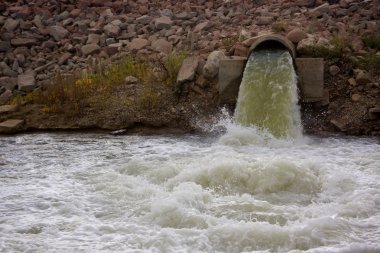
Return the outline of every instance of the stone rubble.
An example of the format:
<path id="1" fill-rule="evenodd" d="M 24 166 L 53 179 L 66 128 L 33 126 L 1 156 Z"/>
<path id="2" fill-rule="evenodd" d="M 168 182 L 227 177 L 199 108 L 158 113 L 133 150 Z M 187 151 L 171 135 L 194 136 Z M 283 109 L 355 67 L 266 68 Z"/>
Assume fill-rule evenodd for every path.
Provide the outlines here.
<path id="1" fill-rule="evenodd" d="M 167 54 L 173 51 L 187 51 L 196 56 L 200 62 L 207 59 L 206 65 L 197 64 L 189 60 L 191 70 L 181 72 L 178 82 L 192 81 L 204 85 L 206 79 L 216 78 L 218 70 L 218 61 L 227 54 L 246 57 L 251 44 L 250 37 L 271 32 L 274 24 L 285 24 L 278 33 L 285 36 L 296 45 L 298 53 L 302 54 L 311 47 L 323 45 L 329 47 L 329 40 L 337 35 L 349 37 L 350 46 L 343 50 L 352 54 L 377 54 L 365 48 L 362 39 L 366 35 L 380 34 L 380 5 L 378 0 L 363 1 L 341 0 L 334 1 L 314 0 L 278 0 L 258 1 L 236 0 L 189 0 L 183 1 L 111 0 L 107 1 L 95 0 L 31 0 L 27 1 L 17 0 L 0 2 L 0 105 L 8 102 L 12 95 L 22 94 L 38 89 L 51 79 L 58 73 L 74 73 L 87 68 L 93 58 L 107 59 L 121 54 L 138 54 L 142 55 Z M 327 69 L 331 76 L 346 74 L 345 79 L 349 99 L 355 94 L 363 93 L 358 89 L 376 81 L 368 73 L 360 71 L 355 74 L 350 69 L 350 74 L 338 64 L 332 64 Z M 195 65 L 203 70 L 204 77 L 194 77 Z M 371 90 L 373 96 L 379 96 L 379 88 L 374 86 Z M 366 96 L 362 94 L 360 101 Z"/>

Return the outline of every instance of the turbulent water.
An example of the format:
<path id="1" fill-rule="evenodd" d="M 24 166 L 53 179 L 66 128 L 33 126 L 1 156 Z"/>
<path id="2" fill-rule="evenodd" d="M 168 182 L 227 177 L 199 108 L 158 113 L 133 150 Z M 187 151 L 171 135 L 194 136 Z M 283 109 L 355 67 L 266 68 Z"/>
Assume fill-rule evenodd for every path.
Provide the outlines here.
<path id="1" fill-rule="evenodd" d="M 262 130 L 268 131 L 278 137 L 297 137 L 302 135 L 299 109 L 297 105 L 298 99 L 296 77 L 290 53 L 286 50 L 259 50 L 252 53 L 249 58 L 245 69 L 237 103 L 235 114 L 236 121 L 242 125 L 247 126 L 255 126 Z"/>
<path id="2" fill-rule="evenodd" d="M 380 252 L 380 143 L 374 139 L 315 138 L 311 137 L 294 140 L 279 140 L 253 129 L 229 124 L 226 133 L 218 136 L 192 135 L 179 137 L 173 136 L 111 136 L 104 134 L 32 134 L 0 138 L 0 252 L 294 252 Z"/>

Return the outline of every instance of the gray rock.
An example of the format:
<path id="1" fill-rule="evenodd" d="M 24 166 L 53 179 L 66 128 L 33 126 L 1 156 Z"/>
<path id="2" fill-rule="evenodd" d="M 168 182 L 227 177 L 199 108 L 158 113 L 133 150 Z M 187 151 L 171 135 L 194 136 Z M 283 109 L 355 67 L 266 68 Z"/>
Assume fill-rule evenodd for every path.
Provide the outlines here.
<path id="1" fill-rule="evenodd" d="M 155 20 L 155 25 L 156 29 L 160 30 L 165 29 L 170 29 L 173 24 L 173 22 L 170 18 L 166 16 L 161 16 L 163 17 L 160 17 L 156 19 Z"/>
<path id="2" fill-rule="evenodd" d="M 357 86 L 357 83 L 355 79 L 354 78 L 350 78 L 347 80 L 350 86 Z"/>
<path id="3" fill-rule="evenodd" d="M 185 59 L 182 64 L 177 77 L 177 84 L 179 84 L 194 80 L 195 75 L 199 62 L 199 58 L 194 56 L 193 56 Z"/>
<path id="4" fill-rule="evenodd" d="M 71 54 L 66 52 L 67 53 L 65 53 L 59 57 L 58 61 L 58 65 L 62 65 L 67 63 L 67 62 L 72 56 Z"/>
<path id="5" fill-rule="evenodd" d="M 187 12 L 180 12 L 182 13 L 175 14 L 175 18 L 177 19 L 181 19 L 184 20 L 189 19 L 189 13 Z"/>
<path id="6" fill-rule="evenodd" d="M 330 75 L 334 76 L 338 74 L 340 72 L 340 68 L 338 66 L 334 65 L 333 65 L 329 67 L 329 71 Z"/>
<path id="7" fill-rule="evenodd" d="M 12 91 L 8 90 L 7 90 L 1 94 L 0 97 L 0 105 L 7 103 L 12 96 Z"/>
<path id="8" fill-rule="evenodd" d="M 17 79 L 13 77 L 0 77 L 0 86 L 6 88 L 8 90 L 9 90 L 13 91 L 17 85 Z"/>
<path id="9" fill-rule="evenodd" d="M 33 75 L 29 74 L 22 74 L 24 75 L 19 75 L 17 78 L 18 89 L 21 91 L 25 92 L 29 92 L 34 90 L 37 86 L 35 81 L 35 77 Z"/>
<path id="10" fill-rule="evenodd" d="M 89 34 L 87 40 L 87 42 L 85 43 L 90 44 L 99 44 L 100 39 L 100 35 L 98 34 Z"/>
<path id="11" fill-rule="evenodd" d="M 302 40 L 307 38 L 307 34 L 301 29 L 300 28 L 296 28 L 292 30 L 285 36 L 294 43 L 297 43 L 301 41 Z"/>
<path id="12" fill-rule="evenodd" d="M 15 133 L 21 130 L 22 130 L 24 124 L 24 120 L 14 119 L 11 119 L 4 121 L 0 123 L 0 133 L 5 134 L 11 133 Z"/>
<path id="13" fill-rule="evenodd" d="M 48 31 L 51 36 L 57 41 L 59 41 L 65 38 L 69 33 L 66 29 L 61 26 L 55 25 L 57 26 L 52 26 L 48 28 Z"/>
<path id="14" fill-rule="evenodd" d="M 372 80 L 371 76 L 366 72 L 364 71 L 358 71 L 355 78 L 357 83 L 357 84 L 362 85 L 364 85 L 371 82 Z"/>
<path id="15" fill-rule="evenodd" d="M 127 48 L 131 51 L 141 50 L 142 49 L 146 47 L 149 43 L 149 41 L 145 39 L 137 38 L 133 39 L 127 46 Z"/>
<path id="16" fill-rule="evenodd" d="M 220 60 L 225 58 L 225 56 L 223 52 L 221 51 L 214 51 L 208 56 L 207 61 L 203 69 L 203 73 L 206 78 L 210 79 L 214 78 L 218 74 L 220 62 Z"/>
<path id="17" fill-rule="evenodd" d="M 99 53 L 100 51 L 100 47 L 96 44 L 89 44 L 85 45 L 81 47 L 81 51 L 84 56 L 86 56 Z"/>
<path id="18" fill-rule="evenodd" d="M 3 69 L 3 75 L 7 77 L 17 77 L 18 73 L 9 68 L 5 68 L 7 69 Z"/>
<path id="19" fill-rule="evenodd" d="M 357 102 L 360 101 L 361 97 L 361 95 L 356 93 L 352 95 L 351 98 L 353 102 Z"/>
<path id="20" fill-rule="evenodd" d="M 0 41 L 0 52 L 6 52 L 11 49 L 11 43 L 8 41 Z"/>
<path id="21" fill-rule="evenodd" d="M 133 76 L 128 76 L 125 78 L 125 82 L 128 84 L 134 84 L 138 82 L 138 78 L 137 78 Z"/>
<path id="22" fill-rule="evenodd" d="M 3 105 L 1 106 L 0 107 L 0 114 L 3 114 L 13 112 L 17 110 L 17 105 Z"/>
<path id="23" fill-rule="evenodd" d="M 16 39 L 12 39 L 11 42 L 12 45 L 18 47 L 23 46 L 30 47 L 37 44 L 37 39 L 33 38 L 14 38 Z"/>
<path id="24" fill-rule="evenodd" d="M 8 18 L 5 22 L 3 26 L 3 28 L 9 32 L 12 32 L 19 26 L 20 22 L 19 20 L 15 20 L 11 18 Z"/>
<path id="25" fill-rule="evenodd" d="M 210 27 L 210 23 L 209 21 L 205 21 L 205 22 L 200 23 L 195 26 L 193 32 L 200 32 Z"/>
<path id="26" fill-rule="evenodd" d="M 143 16 L 136 18 L 137 23 L 141 24 L 146 25 L 150 23 L 152 19 L 153 18 L 147 15 L 143 15 Z"/>
<path id="27" fill-rule="evenodd" d="M 329 3 L 325 3 L 309 11 L 310 15 L 311 16 L 315 18 L 319 17 L 326 13 L 329 13 L 330 11 L 330 7 Z"/>
<path id="28" fill-rule="evenodd" d="M 114 37 L 118 36 L 118 35 L 120 32 L 120 27 L 118 25 L 112 24 L 108 24 L 103 28 L 106 35 L 110 37 Z"/>
<path id="29" fill-rule="evenodd" d="M 313 36 L 308 36 L 308 38 L 302 40 L 298 43 L 297 48 L 297 52 L 302 54 L 304 53 L 308 53 L 311 49 L 315 47 L 315 37 Z"/>
<path id="30" fill-rule="evenodd" d="M 172 44 L 165 39 L 159 39 L 155 41 L 154 41 L 151 46 L 153 50 L 167 54 L 169 54 L 172 50 L 173 47 Z"/>
<path id="31" fill-rule="evenodd" d="M 261 26 L 264 25 L 268 25 L 272 23 L 273 21 L 273 17 L 267 16 L 269 17 L 265 16 L 262 16 L 264 17 L 258 17 L 256 23 L 256 24 Z"/>
<path id="32" fill-rule="evenodd" d="M 113 55 L 117 53 L 121 50 L 122 47 L 122 43 L 114 43 L 107 46 L 107 52 L 109 55 Z"/>
<path id="33" fill-rule="evenodd" d="M 162 9 L 164 10 L 160 10 L 161 17 L 162 16 L 166 16 L 171 18 L 172 16 L 173 18 L 173 12 L 169 9 Z"/>
<path id="34" fill-rule="evenodd" d="M 105 42 L 106 44 L 107 45 L 108 45 L 116 43 L 116 42 L 115 38 L 107 38 Z"/>

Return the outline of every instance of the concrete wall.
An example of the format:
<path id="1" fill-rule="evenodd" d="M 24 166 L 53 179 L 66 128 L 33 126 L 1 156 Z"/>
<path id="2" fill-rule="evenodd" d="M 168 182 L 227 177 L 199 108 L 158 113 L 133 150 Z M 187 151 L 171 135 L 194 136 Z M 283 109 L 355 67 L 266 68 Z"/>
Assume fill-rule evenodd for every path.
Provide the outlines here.
<path id="1" fill-rule="evenodd" d="M 247 59 L 244 57 L 233 57 L 221 60 L 219 68 L 218 82 L 219 98 L 219 102 L 222 104 L 235 104 L 237 100 L 239 89 L 241 82 L 245 66 Z"/>

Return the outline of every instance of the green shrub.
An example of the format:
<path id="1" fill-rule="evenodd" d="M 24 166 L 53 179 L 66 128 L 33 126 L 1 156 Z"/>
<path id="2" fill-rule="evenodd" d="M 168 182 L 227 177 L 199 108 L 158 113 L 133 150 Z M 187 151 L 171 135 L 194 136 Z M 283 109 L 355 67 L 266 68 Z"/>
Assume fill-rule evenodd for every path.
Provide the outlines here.
<path id="1" fill-rule="evenodd" d="M 380 51 L 380 35 L 376 35 L 372 36 L 368 36 L 364 38 L 363 37 L 363 42 L 366 47 L 374 49 L 378 51 Z"/>
<path id="2" fill-rule="evenodd" d="M 182 64 L 184 60 L 188 55 L 186 52 L 176 52 L 174 51 L 169 54 L 163 58 L 162 63 L 163 66 L 166 72 L 166 75 L 161 78 L 163 82 L 170 85 L 174 85 L 176 82 L 177 76 Z"/>
<path id="3" fill-rule="evenodd" d="M 42 105 L 45 112 L 51 112 L 70 111 L 74 113 L 79 113 L 86 107 L 101 109 L 107 106 L 115 104 L 125 105 L 130 103 L 129 98 L 116 98 L 111 95 L 116 90 L 118 86 L 125 84 L 125 77 L 130 76 L 137 77 L 142 88 L 143 92 L 139 95 L 140 105 L 149 108 L 153 107 L 157 102 L 158 98 L 157 88 L 164 88 L 159 84 L 174 84 L 183 61 L 187 57 L 187 53 L 183 52 L 174 52 L 159 60 L 152 60 L 127 56 L 120 60 L 107 66 L 96 64 L 90 70 L 82 73 L 65 76 L 59 74 L 52 80 L 51 84 L 44 90 L 40 90 L 30 93 L 23 97 L 18 97 L 14 99 L 14 103 L 32 103 Z M 156 74 L 154 66 L 163 65 L 161 72 L 166 72 L 166 75 L 161 74 L 158 78 Z"/>
<path id="4" fill-rule="evenodd" d="M 357 64 L 359 67 L 373 73 L 380 74 L 380 57 L 375 55 L 368 55 L 358 59 Z"/>

